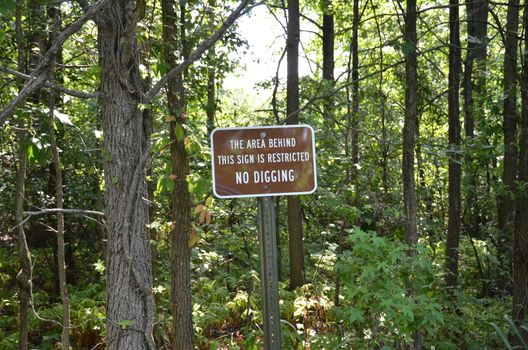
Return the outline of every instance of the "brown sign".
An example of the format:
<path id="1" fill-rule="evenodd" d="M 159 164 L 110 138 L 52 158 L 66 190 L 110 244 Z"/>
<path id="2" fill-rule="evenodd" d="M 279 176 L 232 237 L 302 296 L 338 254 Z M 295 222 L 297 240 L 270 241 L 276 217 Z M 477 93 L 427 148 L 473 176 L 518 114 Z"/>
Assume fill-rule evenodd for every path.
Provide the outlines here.
<path id="1" fill-rule="evenodd" d="M 293 195 L 313 193 L 317 187 L 314 130 L 308 125 L 289 125 L 285 126 L 251 127 L 245 128 L 225 128 L 215 129 L 211 135 L 212 170 L 213 180 L 213 191 L 216 196 L 222 198 L 271 196 L 276 195 Z"/>

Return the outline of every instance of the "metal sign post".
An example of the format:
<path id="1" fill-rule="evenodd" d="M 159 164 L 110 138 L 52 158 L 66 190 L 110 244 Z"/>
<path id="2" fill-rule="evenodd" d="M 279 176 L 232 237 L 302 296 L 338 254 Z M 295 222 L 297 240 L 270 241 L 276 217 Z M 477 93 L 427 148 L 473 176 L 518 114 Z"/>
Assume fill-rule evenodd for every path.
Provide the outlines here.
<path id="1" fill-rule="evenodd" d="M 278 271 L 277 246 L 275 230 L 275 210 L 273 196 L 258 197 L 259 236 L 261 257 L 261 284 L 263 305 L 264 331 L 264 350 L 280 350 L 280 315 L 278 289 Z"/>
<path id="2" fill-rule="evenodd" d="M 264 350 L 281 350 L 280 339 L 281 335 L 278 287 L 278 257 L 276 231 L 275 210 L 273 196 L 309 194 L 316 190 L 317 184 L 315 137 L 313 128 L 307 125 L 289 125 L 285 126 L 268 126 L 237 128 L 216 128 L 211 134 L 211 153 L 213 192 L 218 198 L 258 197 L 258 211 L 261 264 L 261 284 L 263 304 L 264 334 Z"/>

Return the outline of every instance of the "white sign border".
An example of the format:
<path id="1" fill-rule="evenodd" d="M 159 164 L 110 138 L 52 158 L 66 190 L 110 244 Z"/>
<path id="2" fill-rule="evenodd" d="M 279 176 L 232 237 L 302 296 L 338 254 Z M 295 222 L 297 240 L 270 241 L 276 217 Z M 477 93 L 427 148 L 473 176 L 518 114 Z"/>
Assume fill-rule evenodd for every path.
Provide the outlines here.
<path id="1" fill-rule="evenodd" d="M 213 193 L 218 198 L 250 198 L 263 197 L 286 196 L 310 194 L 314 193 L 317 189 L 318 185 L 317 178 L 317 161 L 315 146 L 315 132 L 312 126 L 305 124 L 295 124 L 291 125 L 283 125 L 261 126 L 239 127 L 215 128 L 210 135 L 211 159 Z M 216 131 L 233 130 L 269 129 L 274 129 L 279 128 L 283 129 L 290 128 L 307 128 L 311 131 L 312 137 L 313 168 L 314 178 L 314 185 L 313 189 L 309 191 L 299 192 L 271 193 L 273 194 L 253 194 L 231 195 L 219 195 L 216 190 L 215 172 L 214 155 L 214 146 L 213 137 Z"/>

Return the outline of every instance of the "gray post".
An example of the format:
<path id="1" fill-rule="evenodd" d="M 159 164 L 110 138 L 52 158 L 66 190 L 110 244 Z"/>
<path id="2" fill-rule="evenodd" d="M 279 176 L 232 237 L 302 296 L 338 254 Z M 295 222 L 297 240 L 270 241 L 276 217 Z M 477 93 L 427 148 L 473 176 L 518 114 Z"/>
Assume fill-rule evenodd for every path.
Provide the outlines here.
<path id="1" fill-rule="evenodd" d="M 278 290 L 278 274 L 276 234 L 275 210 L 273 196 L 258 197 L 259 236 L 261 253 L 261 284 L 263 305 L 264 331 L 264 350 L 280 350 L 280 316 Z"/>

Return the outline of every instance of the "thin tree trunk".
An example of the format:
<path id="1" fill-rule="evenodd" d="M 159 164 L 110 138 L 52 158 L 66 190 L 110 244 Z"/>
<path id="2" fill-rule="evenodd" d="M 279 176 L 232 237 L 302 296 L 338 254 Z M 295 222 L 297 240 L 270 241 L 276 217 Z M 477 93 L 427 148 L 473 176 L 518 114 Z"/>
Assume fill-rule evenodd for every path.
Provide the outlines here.
<path id="1" fill-rule="evenodd" d="M 299 0 L 288 0 L 287 51 L 287 124 L 297 124 L 299 121 L 299 88 L 298 65 L 298 50 L 300 35 L 299 4 Z M 289 240 L 290 270 L 290 288 L 294 289 L 304 284 L 305 280 L 304 275 L 304 250 L 303 237 L 302 216 L 299 196 L 288 196 L 288 218 Z"/>
<path id="2" fill-rule="evenodd" d="M 207 102 L 206 106 L 207 122 L 207 127 L 208 135 L 210 135 L 215 126 L 216 102 L 216 87 L 215 46 L 212 46 L 209 50 L 207 58 L 208 63 L 207 70 Z M 211 0 L 209 4 L 209 25 L 213 27 L 215 23 L 214 16 L 214 12 L 216 4 L 216 0 Z"/>
<path id="3" fill-rule="evenodd" d="M 402 171 L 403 197 L 405 217 L 405 240 L 409 247 L 410 254 L 413 254 L 418 240 L 417 221 L 417 201 L 415 187 L 415 179 L 414 162 L 418 91 L 417 56 L 417 44 L 416 21 L 417 17 L 416 8 L 416 0 L 407 0 L 406 3 L 404 40 L 407 47 L 405 59 L 406 66 L 405 67 L 405 114 L 403 132 L 403 148 Z M 417 330 L 413 335 L 413 340 L 412 349 L 421 349 L 421 335 Z M 410 296 L 414 292 L 408 284 L 406 293 Z"/>
<path id="4" fill-rule="evenodd" d="M 498 223 L 499 233 L 497 251 L 500 269 L 497 279 L 497 286 L 500 293 L 506 293 L 510 285 L 511 259 L 511 240 L 513 227 L 515 208 L 514 192 L 516 194 L 517 157 L 517 140 L 516 136 L 518 116 L 516 102 L 517 96 L 516 91 L 517 69 L 517 52 L 519 12 L 519 0 L 509 0 L 508 2 L 504 64 L 504 81 L 503 122 L 504 144 L 504 165 L 503 169 L 502 180 L 504 187 L 504 193 L 501 193 L 498 198 Z"/>
<path id="5" fill-rule="evenodd" d="M 466 2 L 467 32 L 468 37 L 467 44 L 467 52 L 464 67 L 463 84 L 464 112 L 464 123 L 466 152 L 464 156 L 465 192 L 464 209 L 464 222 L 469 238 L 480 236 L 480 223 L 481 211 L 479 203 L 479 173 L 473 150 L 475 146 L 474 133 L 476 120 L 482 122 L 484 117 L 486 70 L 487 32 L 488 0 L 470 1 Z M 482 293 L 485 297 L 489 293 L 487 281 L 482 277 Z"/>
<path id="6" fill-rule="evenodd" d="M 523 187 L 518 193 L 516 200 L 516 207 L 513 262 L 513 307 L 512 318 L 518 326 L 526 323 L 528 304 L 528 156 L 527 152 L 528 146 L 528 2 L 525 1 L 523 18 L 524 36 L 523 69 L 521 83 L 522 105 L 522 119 L 520 138 L 519 171 L 519 184 Z M 526 343 L 528 343 L 528 331 L 519 328 Z M 517 345 L 522 345 L 516 339 Z"/>
<path id="7" fill-rule="evenodd" d="M 450 22 L 449 70 L 448 114 L 449 124 L 449 148 L 450 152 L 448 168 L 449 175 L 448 192 L 448 200 L 449 204 L 448 213 L 448 228 L 446 246 L 446 259 L 445 263 L 446 275 L 445 279 L 447 287 L 452 292 L 457 285 L 458 277 L 458 263 L 461 217 L 461 174 L 460 137 L 459 100 L 460 70 L 461 62 L 460 30 L 459 13 L 459 5 L 458 0 L 450 0 L 449 14 Z"/>
<path id="8" fill-rule="evenodd" d="M 323 19 L 322 28 L 322 56 L 323 60 L 322 65 L 322 70 L 323 86 L 327 89 L 334 89 L 334 39 L 335 41 L 333 7 L 332 0 L 326 0 L 322 2 Z M 333 118 L 334 108 L 333 98 L 329 97 L 323 102 L 323 122 L 327 129 L 333 129 L 334 126 L 332 122 Z M 340 298 L 339 298 L 341 282 L 341 277 L 338 273 L 336 277 L 335 287 L 334 302 L 335 306 L 339 306 Z M 338 246 L 337 253 L 342 253 L 343 229 L 340 229 L 337 239 Z M 345 181 L 349 184 L 349 172 L 347 172 Z M 343 219 L 343 227 L 346 219 Z"/>
<path id="9" fill-rule="evenodd" d="M 403 146 L 402 175 L 404 202 L 406 242 L 412 249 L 416 244 L 418 239 L 416 214 L 417 210 L 417 204 L 415 188 L 414 165 L 415 139 L 416 129 L 418 89 L 417 74 L 417 53 L 416 14 L 416 0 L 407 0 L 406 4 L 405 25 L 405 43 L 409 49 L 405 56 L 406 68 L 405 111 L 405 116 L 403 132 Z"/>
<path id="10" fill-rule="evenodd" d="M 61 348 L 65 350 L 70 350 L 70 344 L 69 331 L 71 326 L 70 317 L 70 305 L 67 287 L 65 253 L 65 237 L 64 214 L 61 212 L 57 212 L 57 230 L 56 234 L 57 240 L 57 264 L 59 280 L 59 288 L 63 310 L 63 316 L 61 336 Z M 60 157 L 54 125 L 55 120 L 54 115 L 56 100 L 56 93 L 50 90 L 48 105 L 49 103 L 50 127 L 50 137 L 51 149 L 53 156 L 53 165 L 55 172 L 55 182 L 56 208 L 63 209 L 63 178 Z M 60 27 L 61 19 L 60 9 L 55 8 L 48 8 L 48 15 L 53 21 L 53 26 L 50 38 L 53 41 Z M 54 62 L 50 70 L 50 80 L 54 79 Z"/>
<path id="11" fill-rule="evenodd" d="M 354 0 L 353 7 L 353 20 L 351 44 L 352 66 L 351 76 L 352 82 L 352 99 L 351 114 L 349 118 L 351 133 L 351 159 L 352 165 L 350 174 L 352 183 L 357 182 L 357 171 L 359 163 L 359 48 L 358 43 L 359 21 L 359 0 Z"/>
<path id="12" fill-rule="evenodd" d="M 324 7 L 322 32 L 323 38 L 322 42 L 323 64 L 323 79 L 330 82 L 333 86 L 334 82 L 334 22 L 333 7 L 332 0 L 326 0 L 325 7 Z"/>
<path id="13" fill-rule="evenodd" d="M 67 285 L 65 251 L 65 235 L 64 214 L 61 212 L 57 212 L 57 229 L 56 233 L 57 241 L 57 265 L 59 280 L 58 281 L 63 310 L 63 315 L 61 337 L 61 348 L 65 350 L 70 350 L 70 344 L 69 331 L 71 327 L 70 316 L 70 306 Z M 49 103 L 50 127 L 50 139 L 51 149 L 53 156 L 53 165 L 55 172 L 55 184 L 56 208 L 63 209 L 63 177 L 59 152 L 54 125 L 55 120 L 54 113 L 56 102 L 56 92 L 50 90 L 48 105 Z M 53 42 L 60 28 L 61 20 L 61 14 L 59 8 L 50 7 L 48 10 L 48 16 L 53 22 L 50 38 L 50 42 Z M 53 62 L 50 71 L 50 80 L 53 81 L 54 75 L 55 62 Z"/>
<path id="14" fill-rule="evenodd" d="M 194 349 L 194 340 L 192 316 L 192 307 L 190 279 L 191 272 L 190 267 L 191 249 L 189 245 L 189 237 L 191 226 L 190 216 L 191 202 L 186 179 L 189 171 L 187 155 L 185 150 L 183 126 L 185 119 L 186 107 L 184 85 L 183 86 L 184 73 L 181 73 L 169 81 L 167 87 L 167 102 L 170 115 L 169 132 L 171 143 L 171 161 L 174 184 L 171 196 L 171 214 L 172 218 L 171 239 L 172 248 L 171 265 L 171 305 L 173 317 L 173 338 L 172 349 L 177 350 L 187 350 Z M 162 0 L 163 22 L 164 58 L 169 70 L 177 66 L 178 51 L 185 60 L 187 53 L 185 28 L 186 16 L 186 11 L 184 3 L 177 6 L 178 2 L 171 0 Z M 176 7 L 180 10 L 179 19 L 176 13 Z"/>
<path id="15" fill-rule="evenodd" d="M 30 280 L 31 276 L 31 261 L 30 254 L 23 225 L 17 226 L 19 260 L 21 268 L 17 276 L 17 280 L 19 287 L 19 291 L 18 295 L 19 301 L 19 350 L 27 350 L 29 345 L 28 343 L 29 321 L 28 317 L 31 300 Z M 21 117 L 17 123 L 18 127 L 17 135 L 18 143 L 18 165 L 16 178 L 15 199 L 15 223 L 20 223 L 23 219 L 25 188 L 25 182 L 27 163 L 26 142 L 27 144 L 27 125 Z M 27 72 L 27 56 L 23 41 L 22 14 L 23 9 L 22 0 L 18 0 L 16 4 L 16 21 L 15 25 L 18 55 L 18 70 L 21 72 Z"/>
<path id="16" fill-rule="evenodd" d="M 69 333 L 70 327 L 70 309 L 69 298 L 67 289 L 66 272 L 64 234 L 64 214 L 58 211 L 57 216 L 57 262 L 59 278 L 59 287 L 63 310 L 63 316 L 61 340 L 61 347 L 65 350 L 70 350 L 70 345 Z M 61 164 L 54 127 L 54 119 L 53 115 L 54 111 L 55 99 L 52 92 L 50 99 L 50 116 L 51 124 L 50 126 L 51 148 L 53 156 L 53 162 L 55 170 L 56 202 L 56 208 L 63 209 L 63 185 Z"/>
<path id="17" fill-rule="evenodd" d="M 208 58 L 208 75 L 207 88 L 208 86 L 207 95 L 207 104 L 206 108 L 207 120 L 207 129 L 209 136 L 215 127 L 216 101 L 216 69 L 214 66 L 214 49 L 211 49 Z"/>
<path id="18" fill-rule="evenodd" d="M 352 35 L 350 45 L 348 65 L 347 84 L 346 92 L 348 101 L 347 106 L 347 121 L 345 133 L 345 157 L 349 160 L 351 165 L 346 167 L 346 178 L 345 180 L 347 184 L 356 185 L 357 179 L 358 152 L 359 94 L 358 40 L 359 18 L 359 0 L 354 0 L 353 9 L 353 16 Z M 338 236 L 338 245 L 337 254 L 343 253 L 343 246 L 346 226 L 348 225 L 347 219 L 343 217 L 343 221 Z M 341 277 L 338 273 L 336 277 L 334 300 L 335 307 L 340 305 Z M 352 80 L 352 90 L 348 86 Z M 332 71 L 332 80 L 333 78 L 333 69 Z"/>
<path id="19" fill-rule="evenodd" d="M 151 255 L 149 242 L 147 193 L 146 170 L 149 154 L 149 136 L 148 123 L 139 107 L 142 95 L 135 33 L 137 21 L 135 15 L 136 1 L 128 0 L 114 0 L 109 3 L 97 17 L 100 75 L 101 82 L 99 104 L 103 122 L 105 154 L 104 170 L 106 190 L 105 197 L 106 225 L 108 238 L 107 247 L 107 346 L 109 350 L 128 349 L 154 349 L 153 328 L 155 305 L 152 289 L 152 274 Z"/>
<path id="20" fill-rule="evenodd" d="M 28 343 L 29 321 L 28 317 L 31 300 L 31 261 L 30 254 L 23 225 L 18 225 L 17 229 L 18 233 L 19 257 L 21 268 L 17 276 L 17 280 L 19 287 L 19 343 L 19 349 L 24 350 L 28 350 Z M 19 121 L 18 126 L 18 139 L 19 149 L 18 156 L 19 162 L 17 172 L 17 176 L 15 204 L 15 223 L 20 223 L 23 219 L 25 184 L 25 180 L 27 164 L 26 143 L 27 145 L 27 127 L 23 121 Z"/>

